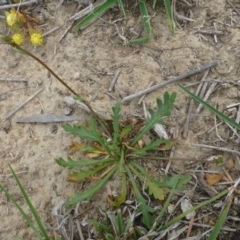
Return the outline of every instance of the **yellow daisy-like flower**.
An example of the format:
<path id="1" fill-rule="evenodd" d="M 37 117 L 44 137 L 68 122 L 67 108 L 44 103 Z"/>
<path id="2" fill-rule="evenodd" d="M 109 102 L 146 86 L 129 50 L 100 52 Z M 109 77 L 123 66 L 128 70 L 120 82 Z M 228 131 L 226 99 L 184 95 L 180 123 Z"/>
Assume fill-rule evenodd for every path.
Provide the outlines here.
<path id="1" fill-rule="evenodd" d="M 15 9 L 11 9 L 10 12 L 5 12 L 6 16 L 6 19 L 8 26 L 12 26 L 17 22 L 16 11 Z"/>
<path id="2" fill-rule="evenodd" d="M 12 34 L 12 38 L 13 42 L 17 44 L 18 45 L 22 45 L 24 41 L 24 38 L 22 34 L 21 33 L 17 33 L 13 35 Z"/>
<path id="3" fill-rule="evenodd" d="M 32 33 L 30 36 L 30 40 L 33 45 L 37 46 L 41 46 L 43 43 L 43 37 L 41 33 Z"/>

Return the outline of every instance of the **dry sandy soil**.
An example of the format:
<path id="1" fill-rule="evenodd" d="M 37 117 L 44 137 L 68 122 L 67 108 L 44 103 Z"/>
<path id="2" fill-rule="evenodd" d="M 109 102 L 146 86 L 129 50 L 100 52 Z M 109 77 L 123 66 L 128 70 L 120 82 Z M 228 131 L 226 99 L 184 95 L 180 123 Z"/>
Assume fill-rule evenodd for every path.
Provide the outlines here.
<path id="1" fill-rule="evenodd" d="M 77 3 L 73 1 L 67 1 L 56 10 L 59 1 L 46 1 L 46 8 L 40 11 L 45 17 L 45 23 L 38 28 L 44 33 L 59 25 L 59 30 L 45 37 L 45 43 L 43 47 L 35 49 L 26 42 L 25 47 L 34 53 L 49 66 L 83 97 L 89 101 L 95 109 L 106 115 L 110 115 L 111 109 L 117 99 L 121 100 L 123 95 L 131 94 L 147 88 L 151 81 L 160 83 L 170 78 L 184 73 L 215 60 L 219 63 L 210 70 L 206 78 L 211 83 L 215 80 L 219 81 L 218 87 L 207 101 L 235 119 L 239 107 L 226 111 L 226 106 L 239 102 L 240 94 L 238 85 L 240 60 L 240 17 L 226 1 L 220 0 L 205 1 L 189 0 L 190 6 L 184 1 L 178 1 L 176 8 L 178 14 L 192 19 L 195 21 L 186 21 L 176 17 L 177 35 L 172 36 L 163 6 L 159 6 L 154 10 L 149 5 L 149 11 L 153 33 L 148 44 L 139 46 L 119 45 L 120 34 L 129 39 L 133 38 L 141 32 L 142 22 L 138 8 L 129 3 L 127 20 L 122 19 L 111 24 L 122 16 L 117 8 L 112 9 L 99 20 L 81 32 L 69 31 L 65 38 L 59 43 L 59 39 L 70 25 L 68 18 L 75 14 Z M 11 175 L 8 167 L 9 163 L 17 174 L 44 222 L 54 224 L 51 214 L 52 209 L 63 199 L 67 199 L 73 196 L 75 191 L 82 191 L 79 186 L 65 181 L 68 171 L 58 166 L 54 160 L 59 157 L 75 156 L 68 147 L 75 138 L 63 131 L 60 123 L 32 124 L 14 122 L 20 118 L 45 113 L 64 114 L 66 106 L 62 98 L 71 94 L 39 64 L 31 59 L 14 51 L 8 45 L 1 45 L 0 76 L 0 181 L 23 206 L 24 202 L 14 180 Z M 205 160 L 211 156 L 223 155 L 225 163 L 218 168 L 214 164 L 196 165 L 191 169 L 206 169 L 221 172 L 225 169 L 235 181 L 239 176 L 238 158 L 227 153 L 193 146 L 193 144 L 204 144 L 229 148 L 238 150 L 239 138 L 224 124 L 219 125 L 217 133 L 215 129 L 208 132 L 215 124 L 214 116 L 204 109 L 190 124 L 187 138 L 182 137 L 189 99 L 175 84 L 170 84 L 147 95 L 145 99 L 147 107 L 156 108 L 156 98 L 162 98 L 164 91 L 177 92 L 177 99 L 172 117 L 165 121 L 167 132 L 177 132 L 174 156 L 188 159 Z M 4 240 L 15 239 L 19 236 L 29 239 L 34 239 L 32 232 L 24 221 L 18 211 L 4 194 L 0 191 L 0 239 Z M 143 117 L 142 107 L 136 103 L 140 99 L 135 99 L 122 106 L 124 115 Z M 105 208 L 107 202 L 105 189 L 92 199 L 94 209 L 89 214 L 99 215 L 97 207 Z M 30 102 L 7 120 L 4 117 L 42 87 L 42 92 Z M 115 91 L 111 93 L 116 99 L 106 94 L 116 69 L 121 72 L 115 87 Z M 84 123 L 89 116 L 82 110 L 75 108 L 71 115 L 83 118 L 77 123 Z M 202 73 L 181 81 L 181 83 L 197 83 L 202 79 Z M 170 170 L 182 173 L 185 167 L 183 162 L 171 164 Z M 1 80 L 9 78 L 27 78 L 27 83 Z M 0 24 L 1 34 L 7 34 L 3 18 Z M 231 229 L 239 229 L 238 221 L 231 221 Z M 216 221 L 217 216 L 213 214 L 203 223 L 209 224 L 210 220 Z M 239 219 L 239 210 L 233 210 L 230 215 Z M 240 12 L 240 2 L 233 0 L 233 3 Z M 189 89 L 195 92 L 198 84 Z M 239 202 L 235 201 L 235 209 L 239 208 Z M 196 111 L 197 104 L 194 104 L 192 114 Z M 109 184 L 114 188 L 114 182 Z M 216 35 L 211 33 L 218 31 Z"/>

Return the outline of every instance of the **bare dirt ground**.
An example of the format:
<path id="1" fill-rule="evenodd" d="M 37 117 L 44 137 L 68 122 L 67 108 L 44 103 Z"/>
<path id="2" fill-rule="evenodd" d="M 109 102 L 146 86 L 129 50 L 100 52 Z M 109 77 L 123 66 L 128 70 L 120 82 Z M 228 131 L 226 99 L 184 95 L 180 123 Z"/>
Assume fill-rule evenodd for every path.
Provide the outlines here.
<path id="1" fill-rule="evenodd" d="M 62 41 L 57 43 L 69 24 L 68 18 L 75 14 L 77 3 L 68 1 L 56 10 L 59 1 L 46 1 L 46 9 L 42 8 L 41 12 L 45 15 L 45 24 L 40 28 L 44 33 L 59 25 L 59 30 L 47 36 L 43 47 L 35 49 L 27 43 L 25 47 L 32 51 L 47 64 L 96 109 L 105 115 L 109 115 L 116 100 L 106 94 L 116 69 L 121 72 L 115 87 L 115 91 L 110 93 L 120 101 L 122 96 L 145 89 L 151 81 L 160 83 L 172 77 L 182 74 L 214 60 L 218 60 L 218 65 L 210 70 L 206 79 L 210 81 L 208 88 L 214 79 L 219 81 L 218 87 L 207 101 L 235 119 L 238 107 L 225 111 L 227 105 L 239 102 L 240 93 L 238 85 L 240 57 L 240 17 L 227 2 L 222 0 L 204 1 L 191 0 L 189 7 L 185 1 L 179 1 L 176 6 L 178 14 L 193 19 L 193 22 L 182 20 L 176 17 L 177 33 L 172 37 L 163 5 L 159 6 L 154 10 L 149 5 L 149 11 L 153 33 L 149 43 L 140 46 L 118 45 L 119 33 L 128 39 L 136 37 L 141 31 L 142 23 L 138 8 L 128 3 L 128 19 L 110 24 L 121 16 L 117 8 L 112 9 L 99 20 L 80 33 L 70 31 Z M 73 154 L 68 147 L 74 138 L 64 131 L 59 124 L 23 124 L 15 123 L 16 119 L 42 113 L 64 114 L 65 108 L 64 97 L 71 94 L 60 84 L 39 64 L 26 56 L 15 52 L 8 45 L 1 45 L 0 76 L 4 78 L 11 77 L 28 79 L 27 85 L 23 82 L 0 81 L 0 180 L 20 203 L 25 204 L 7 166 L 11 164 L 21 181 L 43 220 L 50 225 L 54 223 L 51 214 L 52 209 L 63 199 L 67 199 L 73 196 L 75 191 L 81 191 L 79 186 L 65 181 L 68 171 L 58 166 L 54 160 L 59 157 L 65 157 Z M 191 169 L 222 171 L 223 167 L 235 181 L 239 176 L 238 158 L 227 153 L 196 147 L 192 144 L 204 144 L 224 147 L 238 150 L 239 138 L 224 124 L 209 132 L 208 130 L 215 126 L 214 116 L 204 109 L 190 124 L 187 139 L 182 137 L 189 99 L 174 83 L 147 95 L 145 99 L 147 106 L 154 108 L 156 104 L 156 98 L 162 98 L 164 91 L 177 92 L 177 99 L 172 117 L 165 121 L 168 132 L 177 132 L 174 157 L 202 160 L 211 156 L 224 155 L 224 164 L 217 168 L 214 164 L 198 164 Z M 4 194 L 0 191 L 0 240 L 16 239 L 18 235 L 28 239 L 34 239 L 32 232 L 24 221 L 18 211 Z M 140 99 L 135 99 L 122 106 L 124 115 L 143 117 L 142 107 L 136 103 Z M 105 208 L 106 204 L 106 194 L 103 190 L 92 199 L 94 207 L 89 215 L 98 215 L 97 207 Z M 40 88 L 44 88 L 41 93 L 9 119 L 5 121 L 7 115 Z M 183 162 L 176 162 L 171 165 L 170 169 L 182 172 L 187 170 Z M 202 73 L 181 81 L 182 84 L 195 83 L 201 80 Z M 81 124 L 89 117 L 84 111 L 74 108 L 72 115 L 82 117 Z M 202 224 L 209 224 L 210 220 L 216 221 L 217 217 L 213 209 L 207 220 L 202 220 Z M 7 34 L 3 19 L 0 24 L 1 34 Z M 230 227 L 237 230 L 240 225 L 232 219 Z M 233 210 L 230 215 L 239 219 L 239 210 Z M 235 0 L 233 3 L 240 12 L 239 2 Z M 198 84 L 189 89 L 195 92 Z M 240 208 L 236 200 L 234 209 Z M 229 167 L 229 162 L 233 158 L 233 165 Z M 193 113 L 198 105 L 194 104 Z M 164 168 L 159 167 L 160 171 L 164 172 Z"/>

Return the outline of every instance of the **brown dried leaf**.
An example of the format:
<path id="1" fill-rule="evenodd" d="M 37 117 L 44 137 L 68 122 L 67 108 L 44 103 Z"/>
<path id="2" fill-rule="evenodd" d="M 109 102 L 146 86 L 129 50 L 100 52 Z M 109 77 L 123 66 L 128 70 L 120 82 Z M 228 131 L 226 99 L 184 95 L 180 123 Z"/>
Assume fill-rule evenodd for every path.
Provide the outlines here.
<path id="1" fill-rule="evenodd" d="M 207 173 L 206 172 L 205 177 L 207 184 L 211 186 L 221 181 L 224 177 L 224 173 L 220 174 L 211 174 Z"/>
<path id="2" fill-rule="evenodd" d="M 90 152 L 92 153 L 88 153 L 86 154 L 88 158 L 92 159 L 99 158 L 102 154 L 103 153 L 98 153 Z"/>
<path id="3" fill-rule="evenodd" d="M 81 149 L 82 145 L 80 143 L 76 142 L 72 142 L 70 146 L 68 147 L 72 150 L 75 151 L 79 151 Z"/>

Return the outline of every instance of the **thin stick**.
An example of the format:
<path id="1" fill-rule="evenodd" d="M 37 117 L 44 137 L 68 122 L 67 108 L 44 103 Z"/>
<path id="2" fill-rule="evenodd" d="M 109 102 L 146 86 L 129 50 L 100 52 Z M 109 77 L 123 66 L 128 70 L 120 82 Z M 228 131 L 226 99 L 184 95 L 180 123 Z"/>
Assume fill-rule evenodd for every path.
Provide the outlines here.
<path id="1" fill-rule="evenodd" d="M 234 108 L 240 105 L 240 101 L 239 103 L 234 103 L 227 106 L 226 105 L 226 109 Z M 239 122 L 238 121 L 238 123 L 239 123 Z"/>
<path id="2" fill-rule="evenodd" d="M 48 35 L 49 35 L 54 32 L 59 30 L 61 28 L 58 26 L 54 28 L 43 34 L 42 36 L 45 37 Z"/>
<path id="3" fill-rule="evenodd" d="M 141 104 L 147 94 L 144 94 L 140 99 L 138 102 L 138 105 L 142 105 Z M 153 86 L 154 85 L 154 81 L 151 81 L 147 88 L 149 88 Z"/>
<path id="4" fill-rule="evenodd" d="M 1 96 L 9 92 L 18 90 L 30 88 L 31 87 L 23 87 L 19 88 L 11 89 L 5 92 L 1 93 L 0 92 L 0 96 Z"/>
<path id="5" fill-rule="evenodd" d="M 12 115 L 14 115 L 17 111 L 23 107 L 35 97 L 44 89 L 42 88 L 39 90 L 34 94 L 30 97 L 24 102 L 21 104 L 9 114 L 5 117 L 5 120 L 9 119 Z"/>
<path id="6" fill-rule="evenodd" d="M 0 6 L 0 10 L 12 8 L 22 6 L 26 6 L 36 3 L 38 3 L 38 0 L 31 0 L 27 2 L 16 3 L 18 4 L 12 4 Z"/>
<path id="7" fill-rule="evenodd" d="M 187 138 L 188 134 L 189 125 L 190 121 L 190 115 L 192 112 L 192 110 L 194 105 L 194 101 L 195 100 L 191 99 L 189 105 L 187 113 L 188 115 L 185 122 L 183 134 L 183 138 Z M 198 96 L 201 89 L 203 85 L 203 83 L 205 80 L 209 72 L 209 69 L 207 69 L 204 74 L 196 91 L 195 94 Z"/>
<path id="8" fill-rule="evenodd" d="M 114 88 L 119 76 L 120 72 L 119 70 L 116 70 L 113 78 L 110 85 L 109 89 L 110 93 Z"/>
<path id="9" fill-rule="evenodd" d="M 172 159 L 174 157 L 175 147 L 174 145 L 171 150 L 171 153 L 170 154 L 168 163 L 165 169 L 165 174 L 167 175 L 172 163 L 171 157 Z"/>
<path id="10" fill-rule="evenodd" d="M 198 33 L 210 35 L 222 35 L 225 34 L 221 31 L 215 31 L 217 30 L 212 31 L 202 30 L 197 30 L 199 31 L 195 31 Z"/>
<path id="11" fill-rule="evenodd" d="M 228 4 L 233 7 L 237 14 L 240 16 L 240 13 L 234 5 L 228 0 L 227 0 Z"/>
<path id="12" fill-rule="evenodd" d="M 200 92 L 199 94 L 199 98 L 203 98 L 205 94 L 208 84 L 208 82 L 204 82 Z"/>
<path id="13" fill-rule="evenodd" d="M 72 27 L 74 23 L 73 21 L 67 28 L 64 32 L 62 36 L 60 38 L 58 42 L 59 44 L 61 42 L 64 37 L 65 37 L 68 32 Z"/>
<path id="14" fill-rule="evenodd" d="M 201 144 L 192 144 L 192 145 L 197 147 L 208 148 L 221 151 L 226 152 L 232 153 L 240 156 L 240 152 L 239 152 L 235 150 L 225 148 L 213 146 Z"/>
<path id="15" fill-rule="evenodd" d="M 137 97 L 139 97 L 143 95 L 151 92 L 163 87 L 167 85 L 183 79 L 186 78 L 187 78 L 193 75 L 201 72 L 218 64 L 218 62 L 216 61 L 214 61 L 202 66 L 200 66 L 200 67 L 183 74 L 179 76 L 164 82 L 156 85 L 154 86 L 139 92 L 126 97 L 122 99 L 122 101 L 123 103 L 131 100 Z"/>
<path id="16" fill-rule="evenodd" d="M 0 78 L 0 81 L 4 81 L 19 82 L 25 82 L 29 81 L 25 78 Z"/>
<path id="17" fill-rule="evenodd" d="M 240 120 L 240 107 L 239 105 L 238 110 L 235 122 L 239 124 Z"/>
<path id="18" fill-rule="evenodd" d="M 206 94 L 205 95 L 203 99 L 205 101 L 206 101 L 214 90 L 218 83 L 217 82 L 213 82 L 210 87 Z M 200 103 L 196 111 L 196 113 L 199 113 L 203 107 L 202 103 L 201 105 Z"/>
<path id="19" fill-rule="evenodd" d="M 79 233 L 80 240 L 84 240 L 84 239 L 81 227 L 79 220 L 77 219 L 76 221 L 78 233 Z"/>

